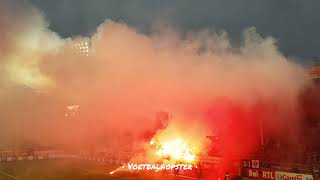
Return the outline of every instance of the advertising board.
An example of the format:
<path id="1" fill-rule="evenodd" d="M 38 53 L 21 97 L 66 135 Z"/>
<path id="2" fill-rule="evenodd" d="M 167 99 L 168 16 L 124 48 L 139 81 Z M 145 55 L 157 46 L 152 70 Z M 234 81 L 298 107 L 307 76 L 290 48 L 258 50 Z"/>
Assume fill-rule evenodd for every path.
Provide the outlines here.
<path id="1" fill-rule="evenodd" d="M 275 172 L 270 170 L 254 169 L 250 168 L 246 168 L 246 172 L 245 176 L 250 178 L 261 179 L 274 180 L 276 179 Z"/>
<path id="2" fill-rule="evenodd" d="M 260 164 L 259 160 L 243 160 L 242 163 L 242 167 L 245 168 L 260 168 Z"/>
<path id="3" fill-rule="evenodd" d="M 277 171 L 275 172 L 276 180 L 313 180 L 313 176 L 308 174 L 303 174 L 293 173 L 285 172 Z"/>

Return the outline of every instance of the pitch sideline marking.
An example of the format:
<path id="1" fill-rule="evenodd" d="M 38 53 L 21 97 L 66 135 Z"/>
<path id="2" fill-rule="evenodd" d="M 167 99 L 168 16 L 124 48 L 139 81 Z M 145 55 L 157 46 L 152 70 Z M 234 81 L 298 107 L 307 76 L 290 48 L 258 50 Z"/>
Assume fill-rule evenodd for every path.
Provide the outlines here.
<path id="1" fill-rule="evenodd" d="M 12 175 L 6 173 L 2 171 L 0 171 L 0 173 L 7 176 L 16 180 L 22 180 L 20 179 L 19 178 Z"/>

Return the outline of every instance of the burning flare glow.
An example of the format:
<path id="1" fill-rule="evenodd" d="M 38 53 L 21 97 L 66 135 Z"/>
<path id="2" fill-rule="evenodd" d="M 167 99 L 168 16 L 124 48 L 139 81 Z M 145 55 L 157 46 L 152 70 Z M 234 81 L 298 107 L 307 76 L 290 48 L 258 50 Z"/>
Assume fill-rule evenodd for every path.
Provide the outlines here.
<path id="1" fill-rule="evenodd" d="M 172 164 L 178 163 L 197 164 L 200 155 L 206 153 L 206 148 L 208 144 L 208 139 L 206 139 L 206 135 L 211 133 L 206 129 L 207 127 L 199 123 L 192 123 L 194 122 L 199 122 L 190 120 L 191 123 L 184 123 L 179 120 L 186 117 L 181 117 L 174 121 L 171 119 L 167 127 L 158 131 L 153 137 L 149 143 L 150 149 L 149 153 L 150 157 L 149 158 L 154 160 Z"/>
<path id="2" fill-rule="evenodd" d="M 150 141 L 150 145 L 155 145 L 156 152 L 155 152 L 158 157 L 163 158 L 169 158 L 175 161 L 187 163 L 193 163 L 196 159 L 196 154 L 194 153 L 195 149 L 196 148 L 192 148 L 181 138 L 174 138 L 174 139 L 166 141 L 162 141 L 156 142 L 153 140 Z"/>

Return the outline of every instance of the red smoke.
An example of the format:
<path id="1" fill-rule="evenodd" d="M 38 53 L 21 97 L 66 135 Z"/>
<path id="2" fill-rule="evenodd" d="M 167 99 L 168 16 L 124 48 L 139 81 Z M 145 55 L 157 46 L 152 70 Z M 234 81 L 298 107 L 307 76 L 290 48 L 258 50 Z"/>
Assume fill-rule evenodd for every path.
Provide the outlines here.
<path id="1" fill-rule="evenodd" d="M 265 136 L 272 135 L 284 137 L 297 134 L 298 121 L 300 114 L 297 100 L 300 93 L 308 82 L 303 68 L 287 59 L 278 51 L 275 39 L 271 37 L 261 37 L 253 28 L 245 29 L 240 45 L 233 45 L 226 32 L 216 32 L 208 30 L 183 34 L 161 27 L 155 33 L 143 34 L 125 24 L 108 20 L 99 26 L 94 36 L 63 39 L 49 29 L 43 14 L 33 7 L 25 6 L 15 10 L 0 11 L 0 26 L 5 28 L 0 31 L 5 37 L 0 46 L 1 83 L 0 98 L 1 129 L 0 134 L 6 143 L 34 142 L 45 145 L 99 147 L 104 146 L 113 147 L 114 137 L 119 136 L 116 141 L 128 146 L 140 140 L 144 131 L 147 139 L 174 123 L 181 125 L 180 132 L 197 142 L 210 135 L 218 136 L 221 141 L 222 155 L 227 156 L 233 152 L 245 155 L 255 150 L 259 143 L 259 121 L 263 122 Z M 75 45 L 84 38 L 90 45 L 90 56 L 80 57 L 78 52 L 74 53 Z M 65 108 L 69 105 L 80 105 L 80 115 L 76 118 L 65 118 Z M 168 112 L 170 117 L 168 122 L 157 123 L 154 117 L 158 111 Z M 0 5 L 0 10 L 8 8 Z M 290 128 L 285 127 L 290 123 Z"/>

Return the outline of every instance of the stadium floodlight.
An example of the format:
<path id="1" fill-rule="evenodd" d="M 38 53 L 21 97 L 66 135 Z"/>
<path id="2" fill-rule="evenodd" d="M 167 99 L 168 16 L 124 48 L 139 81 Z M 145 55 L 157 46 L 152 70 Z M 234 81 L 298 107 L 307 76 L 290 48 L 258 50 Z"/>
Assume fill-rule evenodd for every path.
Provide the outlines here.
<path id="1" fill-rule="evenodd" d="M 80 106 L 78 105 L 70 105 L 66 107 L 68 108 L 67 109 L 71 111 L 78 111 Z"/>
<path id="2" fill-rule="evenodd" d="M 78 105 L 70 105 L 66 107 L 67 111 L 64 115 L 66 117 L 75 118 L 79 118 L 79 114 L 80 116 L 79 112 L 80 106 Z"/>

